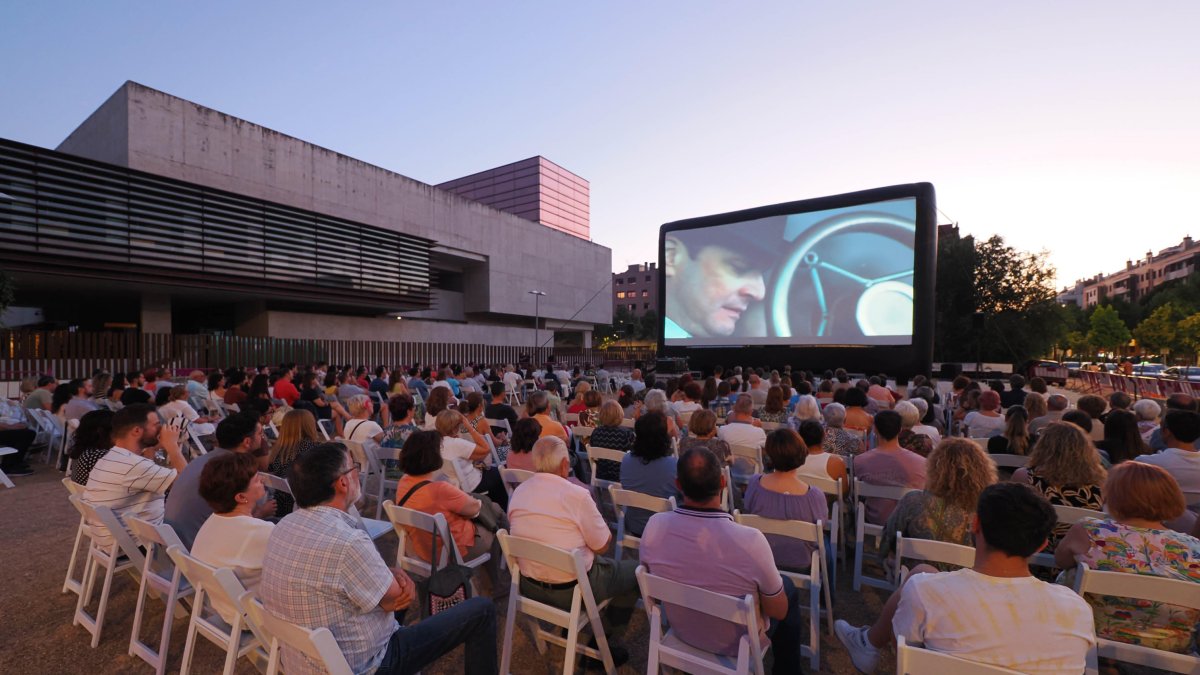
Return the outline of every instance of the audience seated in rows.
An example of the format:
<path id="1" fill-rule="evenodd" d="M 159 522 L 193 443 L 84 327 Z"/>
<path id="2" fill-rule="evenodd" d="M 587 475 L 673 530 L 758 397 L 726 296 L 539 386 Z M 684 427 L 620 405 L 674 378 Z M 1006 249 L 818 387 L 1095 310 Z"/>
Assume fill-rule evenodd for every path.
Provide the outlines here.
<path id="1" fill-rule="evenodd" d="M 569 443 L 570 439 L 564 426 L 553 418 L 550 413 L 551 407 L 551 398 L 545 391 L 532 391 L 526 399 L 526 415 L 538 421 L 541 426 L 541 437 L 552 436 L 557 437 L 565 443 Z"/>
<path id="2" fill-rule="evenodd" d="M 653 412 L 661 413 L 666 417 L 669 435 L 673 438 L 680 438 L 682 425 L 677 412 L 668 402 L 665 391 L 655 388 L 647 391 L 643 400 L 643 405 L 636 417 Z"/>
<path id="3" fill-rule="evenodd" d="M 47 375 L 42 375 L 36 381 L 36 388 L 28 394 L 22 402 L 22 406 L 26 409 L 35 410 L 52 410 L 53 398 L 53 394 L 59 385 L 57 378 Z"/>
<path id="4" fill-rule="evenodd" d="M 128 517 L 136 517 L 156 525 L 164 522 L 164 498 L 168 489 L 178 485 L 178 479 L 189 465 L 181 450 L 180 435 L 177 427 L 163 425 L 153 406 L 146 404 L 131 404 L 114 414 L 111 424 L 112 448 L 95 462 L 88 477 L 83 498 L 93 505 L 109 507 L 123 525 Z M 102 522 L 89 522 L 93 541 L 100 546 L 110 546 L 113 537 Z M 165 452 L 170 467 L 159 466 L 152 458 L 159 447 Z"/>
<path id="5" fill-rule="evenodd" d="M 785 393 L 782 387 L 775 385 L 768 388 L 766 399 L 762 407 L 756 408 L 753 412 L 754 417 L 761 422 L 780 424 L 787 422 L 788 414 Z"/>
<path id="6" fill-rule="evenodd" d="M 58 387 L 53 393 L 52 410 L 55 414 L 60 414 L 64 420 L 78 420 L 86 413 L 99 409 L 99 405 L 91 399 L 93 392 L 91 380 L 76 379 Z"/>
<path id="7" fill-rule="evenodd" d="M 588 489 L 569 482 L 570 463 L 565 444 L 554 435 L 538 439 L 531 451 L 536 473 L 515 488 L 508 512 L 511 534 L 568 550 L 577 550 L 582 553 L 589 583 L 596 601 L 613 600 L 607 609 L 606 633 L 614 660 L 619 664 L 628 659 L 628 652 L 613 641 L 625 632 L 638 598 L 638 590 L 635 575 L 637 560 L 625 559 L 619 562 L 600 556 L 610 548 L 613 538 Z M 521 563 L 521 595 L 566 610 L 571 609 L 575 578 L 531 561 Z"/>
<path id="8" fill-rule="evenodd" d="M 396 488 L 396 504 L 429 514 L 441 513 L 446 519 L 451 535 L 462 559 L 471 560 L 485 553 L 491 553 L 491 559 L 486 567 L 492 581 L 492 589 L 497 590 L 497 566 L 501 558 L 494 532 L 475 520 L 484 508 L 494 509 L 496 517 L 501 517 L 503 513 L 499 506 L 470 494 L 449 482 L 437 479 L 442 469 L 441 436 L 437 431 L 417 431 L 408 437 L 401 454 L 401 469 L 404 474 Z M 425 531 L 406 527 L 409 549 L 425 562 L 432 561 L 433 538 Z"/>
<path id="9" fill-rule="evenodd" d="M 474 427 L 466 426 L 462 414 L 455 410 L 443 410 L 438 416 L 435 422 L 435 429 L 442 436 L 441 453 L 444 460 L 452 463 L 462 491 L 488 494 L 493 502 L 505 509 L 508 504 L 508 494 L 505 488 L 497 467 L 478 468 L 475 463 L 490 457 L 490 449 L 485 439 Z M 460 437 L 460 434 L 468 435 L 470 439 Z"/>
<path id="10" fill-rule="evenodd" d="M 308 629 L 329 628 L 354 673 L 373 671 L 382 675 L 417 672 L 461 644 L 465 645 L 464 670 L 469 675 L 494 675 L 497 671 L 495 605 L 487 598 L 475 597 L 406 628 L 397 621 L 416 598 L 416 586 L 404 571 L 387 567 L 368 534 L 357 527 L 357 518 L 348 511 L 362 498 L 358 466 L 343 445 L 325 442 L 296 458 L 288 477 L 299 508 L 279 523 L 271 534 L 263 567 L 259 596 L 267 612 Z M 283 646 L 283 671 L 290 673 L 324 672 L 320 666 L 292 648 Z"/>
<path id="11" fill-rule="evenodd" d="M 1175 478 L 1183 492 L 1188 508 L 1194 510 L 1200 508 L 1200 451 L 1196 451 L 1196 443 L 1200 436 L 1200 415 L 1193 410 L 1175 409 L 1167 411 L 1161 426 L 1161 437 L 1166 447 L 1155 454 L 1142 455 L 1136 458 L 1138 461 L 1159 466 L 1165 469 Z"/>
<path id="12" fill-rule="evenodd" d="M 1087 414 L 1092 420 L 1090 435 L 1091 440 L 1095 442 L 1103 440 L 1104 435 L 1103 428 L 1102 416 L 1105 412 L 1107 404 L 1102 397 L 1088 394 L 1080 397 L 1076 402 L 1076 410 Z"/>
<path id="13" fill-rule="evenodd" d="M 223 453 L 206 464 L 200 476 L 199 493 L 213 511 L 196 534 L 190 553 L 199 560 L 216 568 L 226 567 L 232 569 L 247 591 L 257 591 L 269 538 L 274 528 L 274 523 L 254 516 L 256 505 L 266 497 L 266 490 L 261 479 L 257 460 L 248 453 Z M 232 624 L 240 610 L 213 596 L 213 606 L 225 622 Z"/>
<path id="14" fill-rule="evenodd" d="M 1162 409 L 1158 402 L 1148 398 L 1143 398 L 1132 404 L 1132 411 L 1136 414 L 1139 433 L 1148 446 L 1152 436 L 1159 428 Z"/>
<path id="15" fill-rule="evenodd" d="M 1052 394 L 1046 398 L 1047 406 L 1047 411 L 1044 416 L 1036 417 L 1032 417 L 1030 422 L 1029 431 L 1031 435 L 1039 435 L 1044 427 L 1053 422 L 1062 420 L 1063 416 L 1068 409 L 1069 405 L 1069 401 L 1067 397 L 1061 394 Z"/>
<path id="16" fill-rule="evenodd" d="M 1103 439 L 1094 444 L 1111 466 L 1152 452 L 1143 439 L 1138 428 L 1136 416 L 1130 411 L 1118 408 L 1108 412 L 1103 423 Z"/>
<path id="17" fill-rule="evenodd" d="M 527 417 L 519 420 L 515 426 L 508 456 L 506 462 L 506 468 L 527 471 L 535 471 L 532 454 L 532 449 L 537 440 L 542 436 L 540 423 L 535 419 Z"/>
<path id="18" fill-rule="evenodd" d="M 519 417 L 515 409 L 506 403 L 506 394 L 504 384 L 500 382 L 492 382 L 489 386 L 491 400 L 485 408 L 485 414 L 487 418 L 495 420 L 508 420 L 509 428 L 514 430 Z M 508 432 L 501 427 L 493 427 L 492 431 L 503 444 L 507 444 L 511 439 L 499 436 Z"/>
<path id="19" fill-rule="evenodd" d="M 843 402 L 845 409 L 844 424 L 845 428 L 869 433 L 873 426 L 873 415 L 866 410 L 870 400 L 862 389 L 853 385 L 845 390 Z"/>
<path id="20" fill-rule="evenodd" d="M 892 410 L 885 410 L 877 414 L 874 421 L 877 440 L 877 446 L 853 459 L 853 473 L 855 478 L 874 485 L 906 487 L 920 489 L 925 488 L 926 472 L 926 459 L 900 446 L 898 440 L 901 424 L 900 414 Z M 883 525 L 895 507 L 896 501 L 880 498 L 866 498 L 866 522 Z"/>
<path id="21" fill-rule="evenodd" d="M 1072 526 L 1055 551 L 1057 566 L 1070 570 L 1080 561 L 1097 570 L 1125 572 L 1200 582 L 1200 541 L 1191 535 L 1171 530 L 1165 523 L 1180 517 L 1186 510 L 1183 494 L 1174 478 L 1163 468 L 1140 462 L 1125 462 L 1111 469 L 1105 483 L 1105 514 L 1082 520 Z M 1093 608 L 1097 635 L 1102 638 L 1175 652 L 1189 652 L 1193 643 L 1193 633 L 1200 620 L 1200 611 L 1181 607 L 1106 596 L 1100 597 L 1089 595 L 1087 600 Z"/>
<path id="22" fill-rule="evenodd" d="M 635 439 L 633 447 L 624 457 L 620 466 L 619 481 L 623 489 L 662 498 L 679 497 L 675 483 L 676 471 L 676 458 L 672 450 L 672 444 L 668 429 L 667 418 L 660 412 L 646 412 L 635 423 Z M 628 508 L 625 521 L 626 531 L 636 536 L 640 536 L 651 513 L 642 509 Z"/>
<path id="23" fill-rule="evenodd" d="M 808 449 L 797 433 L 789 428 L 781 428 L 769 433 L 763 449 L 773 468 L 772 472 L 753 476 L 749 479 L 744 496 L 744 510 L 751 514 L 779 520 L 796 520 L 813 523 L 828 519 L 829 510 L 826 498 L 822 491 L 805 483 L 798 472 L 806 461 Z M 811 544 L 776 535 L 767 535 L 777 566 L 781 569 L 800 572 L 808 572 L 813 548 Z"/>
<path id="24" fill-rule="evenodd" d="M 1005 426 L 1004 416 L 1000 412 L 1000 395 L 994 391 L 987 391 L 980 394 L 978 400 L 979 409 L 969 412 L 963 419 L 962 423 L 964 436 L 976 438 L 990 438 L 1003 433 Z"/>
<path id="25" fill-rule="evenodd" d="M 286 413 L 280 426 L 279 437 L 272 446 L 266 471 L 281 478 L 286 478 L 291 465 L 299 455 L 320 443 L 322 439 L 317 428 L 315 417 L 309 411 L 296 409 Z M 274 497 L 276 501 L 275 518 L 281 518 L 292 512 L 294 503 L 292 497 L 285 492 L 277 492 Z"/>
<path id="26" fill-rule="evenodd" d="M 459 412 L 463 415 L 465 424 L 472 428 L 482 436 L 490 438 L 493 445 L 499 445 L 492 435 L 491 427 L 485 415 L 484 396 L 478 391 L 471 391 L 465 395 L 458 408 Z"/>
<path id="27" fill-rule="evenodd" d="M 167 402 L 157 408 L 159 413 L 166 421 L 176 417 L 183 417 L 199 436 L 207 436 L 215 433 L 215 425 L 207 415 L 202 415 L 196 411 L 188 401 L 188 391 L 185 385 L 177 385 L 168 388 L 160 387 L 159 392 L 166 391 Z"/>
<path id="28" fill-rule="evenodd" d="M 842 495 L 849 494 L 849 480 L 846 461 L 841 457 L 827 452 L 824 447 L 825 430 L 817 421 L 804 421 L 797 432 L 807 448 L 807 456 L 797 472 L 800 477 L 811 476 L 840 482 L 842 487 Z M 826 495 L 831 499 L 835 495 Z"/>
<path id="29" fill-rule="evenodd" d="M 212 509 L 199 493 L 199 483 L 205 465 L 217 457 L 230 453 L 247 453 L 257 458 L 259 470 L 266 470 L 269 456 L 264 444 L 262 425 L 256 415 L 250 412 L 242 412 L 228 416 L 218 424 L 216 431 L 216 448 L 186 464 L 181 470 L 166 502 L 166 521 L 176 532 L 186 547 L 190 549 L 198 531 L 212 513 Z M 273 498 L 255 506 L 254 517 L 267 518 L 274 516 L 276 504 Z M 117 424 L 114 418 L 114 442 L 116 434 Z"/>
<path id="30" fill-rule="evenodd" d="M 997 468 L 980 447 L 969 439 L 947 438 L 935 447 L 927 459 L 925 486 L 923 490 L 907 493 L 897 504 L 887 521 L 880 547 L 881 555 L 888 555 L 894 547 L 897 533 L 909 538 L 936 540 L 972 547 L 972 523 L 979 498 L 983 490 L 997 481 Z"/>
<path id="31" fill-rule="evenodd" d="M 847 647 L 855 667 L 863 673 L 876 672 L 880 650 L 894 643 L 896 636 L 903 636 L 907 643 L 972 661 L 1009 668 L 1024 673 L 1083 673 L 1088 653 L 1095 643 L 1092 613 L 1088 604 L 1068 587 L 1045 583 L 1031 576 L 1026 559 L 1043 548 L 1057 516 L 1048 502 L 1027 486 L 1004 481 L 985 488 L 979 498 L 971 529 L 976 550 L 974 567 L 944 573 L 924 564 L 913 569 L 905 584 L 891 595 L 873 626 L 856 627 L 840 619 L 835 626 L 838 639 Z"/>
<path id="32" fill-rule="evenodd" d="M 389 425 L 383 430 L 383 439 L 380 446 L 391 448 L 402 448 L 410 435 L 419 429 L 415 422 L 416 407 L 414 399 L 408 393 L 400 393 L 389 397 L 387 404 L 391 420 Z"/>
<path id="33" fill-rule="evenodd" d="M 914 431 L 914 427 L 920 422 L 921 416 L 917 407 L 908 401 L 901 401 L 894 406 L 894 411 L 901 415 L 901 430 L 898 440 L 901 446 L 924 457 L 928 456 L 934 446 L 931 436 Z"/>
<path id="34" fill-rule="evenodd" d="M 765 536 L 757 530 L 734 523 L 731 514 L 721 511 L 720 494 L 727 486 L 722 472 L 723 462 L 712 453 L 702 448 L 695 448 L 682 453 L 677 466 L 678 489 L 683 493 L 683 503 L 672 512 L 659 513 L 651 517 L 643 534 L 640 551 L 641 560 L 650 573 L 674 581 L 737 597 L 751 594 L 757 601 L 761 633 L 758 637 L 765 647 L 769 639 L 771 648 L 767 656 L 775 661 L 769 672 L 781 675 L 801 672 L 800 602 L 799 593 L 791 581 L 779 573 L 772 550 Z M 682 641 L 706 652 L 736 655 L 741 636 L 733 625 L 681 606 L 667 605 L 665 611 L 673 634 Z"/>
<path id="35" fill-rule="evenodd" d="M 349 397 L 347 404 L 347 408 L 351 418 L 344 423 L 342 437 L 355 442 L 381 444 L 384 438 L 384 432 L 382 428 L 374 419 L 374 403 L 368 394 L 360 394 Z"/>
<path id="36" fill-rule="evenodd" d="M 846 429 L 845 424 L 846 407 L 840 403 L 832 402 L 825 405 L 823 412 L 823 417 L 825 424 L 825 438 L 823 442 L 823 446 L 827 452 L 838 456 L 848 462 L 864 451 L 864 441 L 863 437 Z"/>

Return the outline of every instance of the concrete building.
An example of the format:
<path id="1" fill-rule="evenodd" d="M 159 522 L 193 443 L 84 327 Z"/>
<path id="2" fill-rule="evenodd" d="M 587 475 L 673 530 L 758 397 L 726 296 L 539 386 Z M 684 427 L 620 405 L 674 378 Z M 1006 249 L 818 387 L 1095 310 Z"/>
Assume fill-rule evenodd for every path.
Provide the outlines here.
<path id="1" fill-rule="evenodd" d="M 18 279 L 18 305 L 44 307 L 47 323 L 76 325 L 81 329 L 134 328 L 146 333 L 214 333 L 244 336 L 534 345 L 534 288 L 547 292 L 539 301 L 541 342 L 550 336 L 590 348 L 592 325 L 611 322 L 611 306 L 595 291 L 610 282 L 611 250 L 588 240 L 587 182 L 540 157 L 486 172 L 492 181 L 461 179 L 442 189 L 136 83 L 126 82 L 53 151 L 0 139 L 0 192 L 12 199 L 0 198 L 0 263 Z M 533 169 L 532 178 L 517 189 L 515 173 Z M 62 217 L 47 206 L 59 198 Z"/>
<path id="2" fill-rule="evenodd" d="M 538 156 L 435 185 L 437 188 L 576 236 L 590 240 L 589 210 L 589 182 L 543 157 Z"/>
<path id="3" fill-rule="evenodd" d="M 1132 302 L 1144 296 L 1163 283 L 1187 277 L 1200 268 L 1200 249 L 1190 236 L 1185 236 L 1180 244 L 1161 250 L 1156 254 L 1149 250 L 1141 260 L 1128 260 L 1125 269 L 1108 274 L 1100 274 L 1088 279 L 1078 280 L 1074 286 L 1064 288 L 1057 296 L 1060 303 L 1073 303 L 1085 309 L 1102 303 L 1108 298 L 1120 297 Z"/>
<path id="4" fill-rule="evenodd" d="M 612 308 L 614 315 L 619 308 L 624 307 L 636 317 L 642 317 L 647 311 L 654 310 L 657 314 L 658 302 L 658 284 L 659 278 L 657 263 L 646 263 L 630 265 L 626 271 L 612 274 L 613 301 Z"/>

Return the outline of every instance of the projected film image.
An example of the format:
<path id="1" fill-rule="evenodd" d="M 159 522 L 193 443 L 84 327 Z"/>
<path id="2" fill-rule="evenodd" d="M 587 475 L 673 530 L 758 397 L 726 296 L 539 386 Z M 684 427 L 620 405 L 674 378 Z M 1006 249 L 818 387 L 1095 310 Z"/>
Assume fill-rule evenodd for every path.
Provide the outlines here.
<path id="1" fill-rule="evenodd" d="M 916 216 L 916 199 L 904 198 L 858 206 L 793 214 L 692 229 L 669 231 L 664 234 L 665 311 L 664 340 L 670 346 L 730 345 L 908 345 L 912 342 Z"/>

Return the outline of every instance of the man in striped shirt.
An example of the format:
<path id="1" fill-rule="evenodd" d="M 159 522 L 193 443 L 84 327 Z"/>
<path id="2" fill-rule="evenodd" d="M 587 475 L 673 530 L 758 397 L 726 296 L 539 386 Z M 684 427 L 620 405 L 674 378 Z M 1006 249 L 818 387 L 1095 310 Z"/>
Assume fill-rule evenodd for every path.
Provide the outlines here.
<path id="1" fill-rule="evenodd" d="M 111 437 L 114 445 L 95 465 L 90 473 L 83 498 L 94 506 L 105 506 L 111 509 L 123 525 L 127 517 L 136 517 L 161 525 L 164 515 L 164 494 L 187 463 L 180 448 L 178 427 L 164 428 L 154 407 L 149 404 L 133 404 L 123 408 L 113 415 Z M 103 547 L 111 544 L 112 536 L 102 523 L 91 522 L 93 537 Z M 166 452 L 171 468 L 160 466 L 151 459 L 159 446 Z"/>

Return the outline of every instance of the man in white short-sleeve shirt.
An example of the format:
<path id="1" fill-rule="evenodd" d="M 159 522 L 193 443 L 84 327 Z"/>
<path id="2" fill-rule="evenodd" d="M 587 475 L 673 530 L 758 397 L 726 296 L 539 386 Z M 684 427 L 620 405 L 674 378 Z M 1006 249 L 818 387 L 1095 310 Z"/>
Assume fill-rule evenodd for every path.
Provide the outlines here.
<path id="1" fill-rule="evenodd" d="M 113 415 L 111 436 L 114 446 L 98 460 L 89 475 L 83 499 L 95 506 L 105 506 L 111 509 L 122 524 L 130 517 L 140 518 L 154 524 L 162 524 L 164 517 L 166 492 L 187 463 L 180 448 L 178 426 L 164 428 L 153 406 L 148 404 L 134 404 L 125 407 Z M 107 527 L 98 522 L 89 522 L 93 539 L 101 546 L 111 546 L 112 536 Z M 150 457 L 160 444 L 165 451 L 171 467 L 159 466 Z"/>
<path id="2" fill-rule="evenodd" d="M 761 448 L 765 444 L 766 434 L 762 428 L 756 425 L 756 421 L 752 415 L 754 404 L 751 397 L 743 394 L 735 401 L 727 419 L 727 423 L 718 428 L 718 437 L 730 445 L 735 445 L 756 448 Z"/>
<path id="3" fill-rule="evenodd" d="M 798 592 L 792 582 L 778 572 L 771 549 L 764 535 L 755 529 L 734 523 L 731 515 L 720 509 L 720 495 L 726 484 L 721 472 L 724 464 L 708 449 L 702 447 L 686 450 L 677 463 L 677 485 L 684 496 L 683 504 L 674 511 L 651 515 L 641 539 L 640 558 L 650 573 L 681 583 L 736 597 L 750 594 L 758 598 L 760 639 L 763 644 L 770 638 L 774 662 L 771 672 L 789 675 L 800 672 L 801 618 Z M 706 651 L 736 656 L 743 631 L 733 624 L 681 606 L 667 605 L 665 609 L 674 635 L 684 642 Z"/>
<path id="4" fill-rule="evenodd" d="M 855 627 L 842 620 L 836 622 L 836 634 L 849 651 L 856 669 L 868 674 L 876 669 L 880 650 L 893 642 L 896 635 L 903 636 L 908 644 L 1025 673 L 1078 673 L 1084 671 L 1088 653 L 1095 643 L 1093 615 L 1089 604 L 1067 587 L 1042 582 L 1030 575 L 1027 558 L 1045 547 L 1056 518 L 1052 505 L 1027 485 L 1009 482 L 990 485 L 981 495 L 971 529 L 977 546 L 973 568 L 938 573 L 926 564 L 916 567 L 904 587 L 893 593 L 873 626 Z"/>
<path id="5" fill-rule="evenodd" d="M 606 634 L 619 635 L 626 629 L 638 596 L 635 572 L 637 561 L 627 559 L 619 562 L 595 555 L 607 551 L 612 540 L 611 533 L 588 490 L 568 481 L 570 466 L 566 444 L 556 436 L 546 436 L 536 441 L 531 452 L 536 473 L 516 488 L 509 504 L 508 513 L 511 535 L 531 539 L 562 549 L 581 552 L 591 588 L 597 603 L 613 599 L 607 610 Z M 533 561 L 521 562 L 521 594 L 534 600 L 569 610 L 574 590 L 575 575 L 548 568 Z M 622 662 L 629 657 L 624 648 L 613 648 L 613 661 Z"/>
<path id="6" fill-rule="evenodd" d="M 1200 503 L 1200 453 L 1194 445 L 1200 437 L 1200 414 L 1186 410 L 1169 410 L 1164 417 L 1160 428 L 1161 436 L 1167 447 L 1157 453 L 1136 457 L 1137 461 L 1159 466 L 1167 470 L 1177 481 L 1184 495 L 1190 509 L 1195 509 Z"/>

